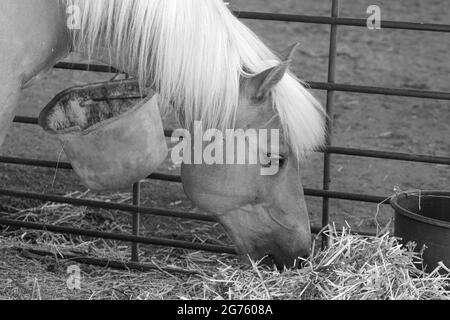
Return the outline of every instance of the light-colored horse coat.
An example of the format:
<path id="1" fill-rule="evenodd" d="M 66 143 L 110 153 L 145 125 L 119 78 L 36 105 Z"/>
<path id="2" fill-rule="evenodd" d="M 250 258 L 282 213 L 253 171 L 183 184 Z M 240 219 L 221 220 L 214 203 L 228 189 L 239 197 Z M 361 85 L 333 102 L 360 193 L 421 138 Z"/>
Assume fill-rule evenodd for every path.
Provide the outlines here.
<path id="1" fill-rule="evenodd" d="M 22 0 L 3 0 L 0 15 L 0 73 L 2 78 L 0 88 L 0 144 L 3 140 L 11 122 L 20 92 L 27 82 L 40 72 L 49 68 L 69 52 L 71 46 L 91 57 L 99 58 L 136 76 L 143 86 L 153 86 L 162 95 L 164 111 L 170 112 L 173 105 L 183 126 L 191 130 L 194 120 L 201 120 L 206 128 L 266 128 L 268 123 L 283 132 L 282 154 L 274 156 L 283 158 L 281 169 L 276 176 L 262 177 L 258 170 L 261 165 L 185 165 L 182 170 L 183 184 L 187 195 L 200 207 L 215 215 L 224 226 L 242 254 L 258 259 L 271 254 L 279 265 L 291 265 L 296 258 L 309 252 L 310 234 L 309 221 L 300 181 L 299 162 L 304 156 L 322 143 L 324 136 L 324 116 L 322 108 L 295 76 L 287 70 L 288 62 L 284 63 L 232 14 L 221 0 L 56 0 Z M 67 30 L 67 5 L 78 5 L 81 9 L 81 30 Z M 260 153 L 268 150 L 256 150 Z"/>
<path id="2" fill-rule="evenodd" d="M 70 44 L 68 31 L 66 26 L 65 7 L 61 6 L 53 0 L 37 0 L 33 1 L 19 0 L 2 0 L 0 15 L 0 120 L 0 144 L 2 144 L 10 127 L 18 101 L 19 95 L 22 89 L 30 80 L 41 72 L 50 68 L 59 60 L 69 52 Z"/>

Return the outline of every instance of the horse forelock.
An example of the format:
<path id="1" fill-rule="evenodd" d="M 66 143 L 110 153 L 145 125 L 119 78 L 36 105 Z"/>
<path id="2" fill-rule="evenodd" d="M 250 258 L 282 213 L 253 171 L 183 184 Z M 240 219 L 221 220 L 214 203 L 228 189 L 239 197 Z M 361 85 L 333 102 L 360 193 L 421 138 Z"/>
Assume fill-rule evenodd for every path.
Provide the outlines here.
<path id="1" fill-rule="evenodd" d="M 132 1 L 110 0 L 60 0 L 81 6 L 82 18 L 81 30 L 74 32 L 74 48 L 94 57 L 99 48 L 105 49 L 110 58 L 110 63 L 137 76 L 142 86 L 154 86 L 161 96 L 163 113 L 168 113 L 173 105 L 184 126 L 190 129 L 194 121 L 202 121 L 206 128 L 226 129 L 234 127 L 239 99 L 239 85 L 241 77 L 247 73 L 255 74 L 268 68 L 272 62 L 281 60 L 250 30 L 235 17 L 221 0 L 136 0 Z M 296 155 L 300 157 L 322 144 L 324 136 L 324 112 L 317 100 L 309 93 L 297 78 L 289 72 L 274 89 L 272 93 L 275 109 L 279 113 L 285 135 Z"/>

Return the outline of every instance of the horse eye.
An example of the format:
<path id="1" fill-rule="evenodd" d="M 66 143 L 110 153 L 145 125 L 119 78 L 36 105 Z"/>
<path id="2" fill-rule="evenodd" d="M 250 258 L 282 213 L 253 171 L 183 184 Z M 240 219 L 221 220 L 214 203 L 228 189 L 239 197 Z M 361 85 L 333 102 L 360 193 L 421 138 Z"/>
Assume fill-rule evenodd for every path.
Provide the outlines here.
<path id="1" fill-rule="evenodd" d="M 284 167 L 285 164 L 287 159 L 285 156 L 281 155 L 279 155 L 279 164 L 280 168 Z"/>
<path id="2" fill-rule="evenodd" d="M 277 161 L 278 159 L 280 168 L 284 167 L 285 164 L 287 159 L 284 155 L 276 155 L 269 153 L 266 155 L 269 160 L 269 163 L 263 167 L 271 167 L 272 163 L 272 161 Z"/>

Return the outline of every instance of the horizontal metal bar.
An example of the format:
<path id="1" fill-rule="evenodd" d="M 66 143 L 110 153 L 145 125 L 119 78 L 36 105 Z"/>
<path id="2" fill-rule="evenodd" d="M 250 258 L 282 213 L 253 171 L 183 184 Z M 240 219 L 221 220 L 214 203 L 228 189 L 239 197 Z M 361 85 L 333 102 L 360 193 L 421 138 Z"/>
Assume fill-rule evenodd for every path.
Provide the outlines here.
<path id="1" fill-rule="evenodd" d="M 0 157 L 0 163 L 20 165 L 41 167 L 45 168 L 71 170 L 73 169 L 71 164 L 66 162 L 60 162 L 44 160 L 31 159 L 11 157 Z M 156 180 L 171 182 L 181 183 L 181 178 L 180 176 L 164 174 L 160 173 L 154 173 L 148 177 L 149 179 Z"/>
<path id="2" fill-rule="evenodd" d="M 217 222 L 217 220 L 213 217 L 201 214 L 177 211 L 171 211 L 157 208 L 139 207 L 130 205 L 99 201 L 73 198 L 53 195 L 39 194 L 28 192 L 0 189 L 0 196 L 5 196 L 50 202 L 59 203 L 65 203 L 77 206 L 84 206 L 129 212 L 134 213 L 138 212 L 144 215 L 152 215 L 184 219 L 189 219 L 207 222 Z M 320 197 L 326 197 L 336 199 L 374 203 L 383 203 L 388 204 L 391 202 L 385 197 L 361 194 L 313 189 L 305 189 L 304 192 L 306 196 Z"/>
<path id="3" fill-rule="evenodd" d="M 177 240 L 152 237 L 139 237 L 123 234 L 116 234 L 104 232 L 66 227 L 34 223 L 0 218 L 0 225 L 42 231 L 64 234 L 76 235 L 97 238 L 149 245 L 166 246 L 191 250 L 201 250 L 214 253 L 237 254 L 236 248 L 229 246 L 223 246 L 204 244 L 200 244 Z M 109 261 L 87 257 L 83 257 L 71 255 L 66 258 L 83 263 L 99 265 L 106 267 L 119 268 L 127 267 L 131 269 L 145 271 L 153 270 L 155 267 L 148 265 L 130 262 L 126 263 Z M 365 236 L 375 236 L 375 234 L 365 232 L 355 231 L 351 233 Z M 323 230 L 319 227 L 311 227 L 312 234 L 317 234 Z M 47 255 L 47 253 L 42 251 L 33 250 L 31 253 Z M 182 270 L 172 268 L 165 271 L 176 272 L 185 272 Z"/>
<path id="4" fill-rule="evenodd" d="M 30 159 L 23 158 L 7 157 L 0 157 L 0 163 L 19 165 L 29 166 L 33 166 L 45 168 L 60 169 L 72 170 L 72 167 L 70 163 L 44 160 Z"/>
<path id="5" fill-rule="evenodd" d="M 167 182 L 182 183 L 182 181 L 181 176 L 164 174 L 159 173 L 155 173 L 151 175 L 150 174 L 149 179 L 156 180 L 165 181 Z"/>
<path id="6" fill-rule="evenodd" d="M 333 154 L 354 156 L 403 161 L 435 164 L 450 165 L 450 158 L 421 155 L 412 155 L 408 154 L 382 151 L 368 150 L 363 150 L 339 147 L 327 147 L 325 151 Z M 33 166 L 56 169 L 56 168 L 68 170 L 72 170 L 71 164 L 66 162 L 60 162 L 44 160 L 39 160 L 22 158 L 8 157 L 0 157 L 0 163 L 20 165 Z M 176 175 L 171 175 L 159 173 L 155 173 L 147 177 L 150 179 L 170 182 L 181 183 L 181 177 Z"/>
<path id="7" fill-rule="evenodd" d="M 445 157 L 424 155 L 412 154 L 393 152 L 373 150 L 357 149 L 352 148 L 338 147 L 333 146 L 325 148 L 326 152 L 334 154 L 344 155 L 373 158 L 394 160 L 435 164 L 450 165 L 450 157 Z"/>
<path id="8" fill-rule="evenodd" d="M 96 72 L 107 73 L 121 73 L 121 71 L 111 66 L 96 64 L 77 63 L 67 62 L 58 62 L 54 67 L 54 68 L 59 69 L 71 70 L 84 71 Z"/>
<path id="9" fill-rule="evenodd" d="M 193 275 L 198 275 L 199 272 L 192 270 L 186 270 L 179 268 L 175 268 L 163 267 L 147 263 L 126 262 L 122 261 L 117 261 L 106 259 L 96 258 L 88 256 L 82 256 L 68 253 L 54 252 L 33 249 L 15 248 L 19 253 L 25 254 L 30 253 L 34 255 L 45 257 L 57 257 L 58 259 L 62 259 L 77 262 L 82 264 L 98 266 L 106 268 L 116 269 L 121 270 L 134 270 L 142 272 L 157 271 L 172 273 L 177 273 Z"/>
<path id="10" fill-rule="evenodd" d="M 435 156 L 415 154 L 411 154 L 394 152 L 373 150 L 350 148 L 334 146 L 331 146 L 317 152 L 326 152 L 334 154 L 383 159 L 425 163 L 433 164 L 450 165 L 450 157 Z M 72 169 L 72 166 L 68 163 L 42 160 L 8 157 L 0 157 L 0 163 L 16 164 L 21 165 L 35 166 L 51 168 L 68 169 Z M 178 176 L 155 173 L 148 177 L 151 179 L 175 182 L 181 182 L 181 180 Z M 173 130 L 166 130 L 166 135 L 170 136 Z"/>
<path id="11" fill-rule="evenodd" d="M 13 121 L 13 122 L 17 123 L 24 124 L 38 125 L 38 118 L 34 117 L 18 116 L 16 116 Z"/>
<path id="12" fill-rule="evenodd" d="M 333 91 L 348 92 L 361 93 L 381 95 L 393 96 L 410 97 L 430 99 L 441 100 L 450 100 L 450 92 L 433 91 L 423 90 L 410 89 L 394 88 L 378 87 L 366 86 L 343 84 L 330 83 L 320 82 L 306 82 L 311 89 Z"/>
<path id="13" fill-rule="evenodd" d="M 409 97 L 440 100 L 450 100 L 450 92 L 423 90 L 412 89 L 396 88 L 380 87 L 333 83 L 308 81 L 305 81 L 311 89 L 320 90 L 332 91 L 349 92 L 371 94 L 392 96 Z M 91 65 L 92 69 L 89 71 L 103 70 L 100 72 L 108 72 L 107 70 L 112 67 L 98 65 Z M 85 65 L 84 69 L 80 67 L 79 68 L 87 71 L 88 65 Z"/>
<path id="14" fill-rule="evenodd" d="M 415 158 L 411 158 L 412 156 L 405 154 L 387 152 L 371 151 L 346 148 L 331 147 L 327 149 L 332 153 L 344 155 L 364 156 L 366 157 L 383 158 L 397 160 L 438 163 L 450 165 L 450 162 L 448 158 L 433 157 L 423 156 L 425 159 Z M 305 189 L 305 195 L 311 196 L 322 197 L 326 196 L 330 198 L 375 203 L 379 203 L 384 201 L 387 197 L 360 194 L 310 189 Z M 56 168 L 57 164 L 60 169 L 71 169 L 71 165 L 68 163 L 59 163 L 52 161 L 26 159 L 6 157 L 0 157 L 0 162 L 3 163 L 23 165 L 47 167 L 48 168 Z M 181 176 L 169 175 L 156 173 L 151 175 L 150 179 L 180 183 L 181 183 Z M 176 217 L 184 218 L 186 216 L 179 216 L 184 214 L 180 212 L 173 215 Z M 130 211 L 135 212 L 135 210 L 130 210 L 131 206 L 123 208 L 123 211 Z M 59 200 L 67 199 L 60 196 Z M 0 188 L 0 194 L 2 194 L 2 190 Z M 88 200 L 79 200 L 83 202 Z M 148 212 L 149 215 L 154 213 Z M 53 201 L 57 203 L 61 201 Z M 83 205 L 90 205 L 88 204 L 80 204 Z M 160 215 L 167 215 L 164 213 Z M 388 204 L 389 200 L 385 203 Z M 214 219 L 208 219 L 212 221 Z"/>
<path id="15" fill-rule="evenodd" d="M 273 13 L 256 12 L 240 11 L 235 11 L 234 14 L 239 18 L 243 19 L 266 20 L 273 21 L 296 22 L 318 24 L 364 27 L 367 28 L 367 19 L 361 19 L 337 17 L 310 16 L 306 15 Z M 450 25 L 442 24 L 421 23 L 400 21 L 395 21 L 381 20 L 381 28 L 424 31 L 437 32 L 443 32 L 447 33 L 450 32 Z"/>
<path id="16" fill-rule="evenodd" d="M 390 204 L 390 198 L 388 197 L 360 194 L 343 192 L 313 189 L 304 188 L 304 193 L 306 196 L 319 197 L 325 197 L 333 199 L 347 200 L 352 201 L 356 201 L 370 203 L 376 203 Z"/>
<path id="17" fill-rule="evenodd" d="M 133 213 L 138 212 L 143 215 L 152 215 L 184 219 L 188 219 L 207 222 L 217 222 L 217 220 L 213 217 L 201 214 L 177 211 L 171 211 L 157 208 L 139 207 L 131 205 L 82 199 L 72 198 L 60 196 L 19 191 L 0 189 L 0 196 L 7 196 L 11 197 L 29 199 L 48 202 L 70 204 L 76 206 L 83 206 L 116 210 Z"/>
<path id="18" fill-rule="evenodd" d="M 112 240 L 150 245 L 165 246 L 193 250 L 201 250 L 209 252 L 219 253 L 236 254 L 236 249 L 232 247 L 204 244 L 192 243 L 184 241 L 151 237 L 141 237 L 124 234 L 116 234 L 91 230 L 78 229 L 74 228 L 27 222 L 0 218 L 0 225 L 10 226 L 14 227 L 58 233 L 75 235 Z"/>

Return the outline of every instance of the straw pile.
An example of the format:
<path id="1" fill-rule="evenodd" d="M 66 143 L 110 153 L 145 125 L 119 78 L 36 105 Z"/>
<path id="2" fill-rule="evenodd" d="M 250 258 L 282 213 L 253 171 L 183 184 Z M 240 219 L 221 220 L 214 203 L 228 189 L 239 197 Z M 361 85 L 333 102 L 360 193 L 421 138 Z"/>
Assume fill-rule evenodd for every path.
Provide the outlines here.
<path id="1" fill-rule="evenodd" d="M 164 248 L 147 248 L 143 261 L 156 269 L 145 272 L 127 270 L 123 271 L 80 264 L 82 278 L 80 290 L 69 290 L 67 286 L 67 267 L 78 263 L 59 259 L 56 253 L 66 252 L 121 261 L 129 259 L 129 246 L 112 241 L 87 240 L 82 238 L 31 231 L 7 230 L 0 239 L 0 298 L 9 299 L 307 299 L 446 299 L 450 297 L 450 271 L 443 266 L 428 274 L 416 268 L 421 256 L 413 252 L 411 246 L 404 247 L 394 238 L 387 234 L 376 237 L 365 237 L 351 234 L 349 227 L 338 230 L 334 227 L 327 231 L 331 245 L 324 251 L 318 250 L 320 237 L 316 239 L 315 250 L 302 269 L 280 271 L 255 264 L 247 266 L 231 256 Z M 56 224 L 83 227 L 93 223 L 91 209 L 72 207 L 68 205 L 47 204 L 39 208 L 24 210 L 11 214 L 17 219 L 36 221 L 40 219 Z M 128 232 L 130 226 L 118 218 L 94 227 L 105 231 Z M 56 256 L 40 256 L 33 253 L 34 248 L 53 252 Z M 200 232 L 215 232 L 215 226 L 203 226 Z M 123 195 L 124 202 L 130 195 Z M 187 235 L 192 230 L 186 230 Z"/>

